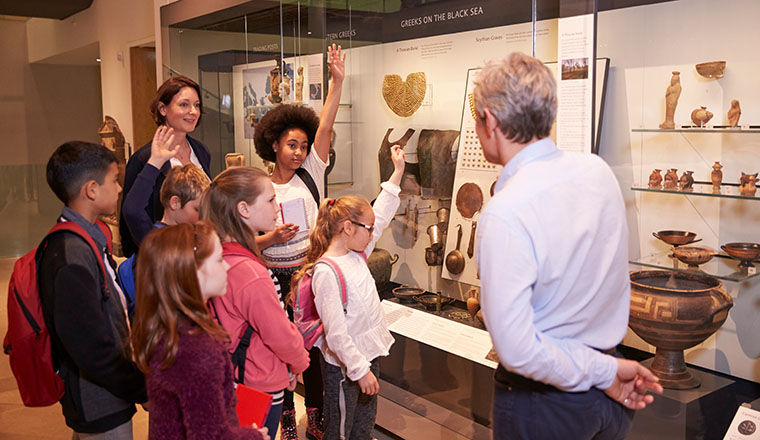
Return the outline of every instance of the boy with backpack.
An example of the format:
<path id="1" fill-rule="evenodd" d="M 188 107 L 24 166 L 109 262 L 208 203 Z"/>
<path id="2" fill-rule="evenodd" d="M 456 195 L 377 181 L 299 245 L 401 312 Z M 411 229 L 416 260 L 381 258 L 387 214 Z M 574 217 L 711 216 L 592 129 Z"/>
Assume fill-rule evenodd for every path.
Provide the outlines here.
<path id="1" fill-rule="evenodd" d="M 144 377 L 133 362 L 129 340 L 130 328 L 127 318 L 125 297 L 115 280 L 114 264 L 109 251 L 110 231 L 99 228 L 97 216 L 112 214 L 116 208 L 120 191 L 116 156 L 104 146 L 73 140 L 62 145 L 54 152 L 47 165 L 47 181 L 52 190 L 65 204 L 59 221 L 76 223 L 101 250 L 96 254 L 85 236 L 69 232 L 54 233 L 45 239 L 38 252 L 37 277 L 44 321 L 50 334 L 54 365 L 64 384 L 64 394 L 60 401 L 67 425 L 74 430 L 73 439 L 79 439 L 81 433 L 88 438 L 132 439 L 132 417 L 136 411 L 134 404 L 147 402 Z"/>
<path id="2" fill-rule="evenodd" d="M 210 185 L 210 180 L 203 170 L 192 164 L 173 167 L 166 175 L 160 190 L 160 201 L 164 209 L 163 219 L 153 224 L 147 210 L 154 185 L 161 174 L 161 169 L 166 162 L 176 155 L 178 148 L 172 148 L 173 138 L 173 128 L 160 127 L 157 131 L 151 144 L 151 154 L 146 164 L 137 176 L 130 191 L 124 200 L 122 210 L 123 218 L 138 248 L 143 239 L 153 228 L 186 223 L 194 223 L 198 221 L 201 196 Z M 118 281 L 127 297 L 127 305 L 130 318 L 133 316 L 135 304 L 135 285 L 134 276 L 137 252 L 119 265 L 118 272 Z"/>

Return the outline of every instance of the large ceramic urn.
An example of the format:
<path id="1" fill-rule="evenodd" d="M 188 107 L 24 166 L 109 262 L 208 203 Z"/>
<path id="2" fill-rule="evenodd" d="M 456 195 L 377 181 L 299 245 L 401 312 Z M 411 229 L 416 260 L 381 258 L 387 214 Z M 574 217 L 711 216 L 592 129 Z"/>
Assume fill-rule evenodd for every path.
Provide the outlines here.
<path id="1" fill-rule="evenodd" d="M 704 341 L 723 325 L 733 304 L 731 296 L 721 288 L 722 283 L 715 278 L 694 274 L 666 271 L 638 271 L 630 273 L 631 289 L 630 328 L 646 342 L 656 347 L 656 354 L 650 368 L 660 379 L 661 385 L 666 388 L 685 389 L 698 387 L 701 383 L 686 369 L 683 351 Z"/>
<path id="2" fill-rule="evenodd" d="M 398 255 L 391 256 L 389 252 L 381 248 L 375 248 L 368 258 L 368 266 L 375 282 L 378 293 L 382 291 L 388 283 L 390 279 L 392 267 L 393 264 L 398 261 Z"/>

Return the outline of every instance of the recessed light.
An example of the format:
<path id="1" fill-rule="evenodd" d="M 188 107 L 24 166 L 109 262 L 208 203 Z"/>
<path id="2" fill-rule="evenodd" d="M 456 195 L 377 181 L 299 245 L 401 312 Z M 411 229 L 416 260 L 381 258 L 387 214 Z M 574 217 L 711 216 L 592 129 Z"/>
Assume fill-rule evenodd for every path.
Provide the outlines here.
<path id="1" fill-rule="evenodd" d="M 101 59 L 100 58 L 96 58 L 96 62 L 99 62 L 97 63 L 101 62 Z"/>

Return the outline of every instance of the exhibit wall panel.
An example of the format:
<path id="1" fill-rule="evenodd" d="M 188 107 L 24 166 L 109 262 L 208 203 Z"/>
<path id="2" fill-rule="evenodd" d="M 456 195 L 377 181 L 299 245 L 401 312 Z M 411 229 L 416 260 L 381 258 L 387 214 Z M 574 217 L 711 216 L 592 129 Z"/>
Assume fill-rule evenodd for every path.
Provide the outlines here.
<path id="1" fill-rule="evenodd" d="M 719 160 L 723 166 L 723 182 L 738 183 L 741 172 L 754 173 L 760 170 L 760 133 L 637 132 L 633 129 L 657 129 L 665 117 L 665 93 L 674 71 L 680 72 L 681 91 L 674 117 L 676 126 L 691 124 L 691 112 L 703 105 L 714 115 L 709 125 L 728 125 L 727 113 L 733 99 L 739 99 L 741 107 L 740 124 L 760 125 L 760 89 L 757 78 L 760 62 L 750 49 L 760 46 L 760 31 L 755 22 L 760 13 L 760 3 L 752 0 L 734 0 L 718 3 L 702 0 L 691 0 L 601 12 L 598 19 L 598 56 L 611 59 L 600 154 L 612 167 L 620 183 L 626 203 L 630 234 L 629 247 L 631 260 L 666 252 L 670 247 L 652 236 L 654 230 L 685 230 L 695 232 L 702 241 L 696 245 L 720 250 L 720 245 L 730 242 L 760 242 L 760 205 L 758 201 L 632 191 L 631 186 L 647 186 L 651 170 L 677 168 L 679 177 L 686 170 L 693 171 L 695 180 L 709 182 L 713 163 Z M 734 297 L 734 305 L 724 326 L 708 340 L 686 353 L 686 362 L 760 382 L 760 342 L 751 336 L 758 330 L 757 316 L 760 312 L 760 281 L 754 278 L 740 283 L 724 281 L 724 288 Z M 726 60 L 725 76 L 718 79 L 703 78 L 694 68 L 697 63 Z M 629 331 L 625 344 L 650 351 L 654 349 Z M 631 270 L 645 269 L 632 265 Z"/>

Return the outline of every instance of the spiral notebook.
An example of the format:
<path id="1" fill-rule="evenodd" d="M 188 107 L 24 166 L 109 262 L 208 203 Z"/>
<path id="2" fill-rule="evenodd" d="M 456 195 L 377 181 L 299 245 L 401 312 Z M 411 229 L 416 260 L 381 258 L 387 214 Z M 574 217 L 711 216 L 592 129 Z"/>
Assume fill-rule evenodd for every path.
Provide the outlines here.
<path id="1" fill-rule="evenodd" d="M 236 410 L 239 421 L 240 427 L 250 427 L 255 423 L 259 428 L 263 427 L 270 409 L 273 397 L 269 394 L 246 386 L 241 384 L 236 384 L 237 403 Z"/>

